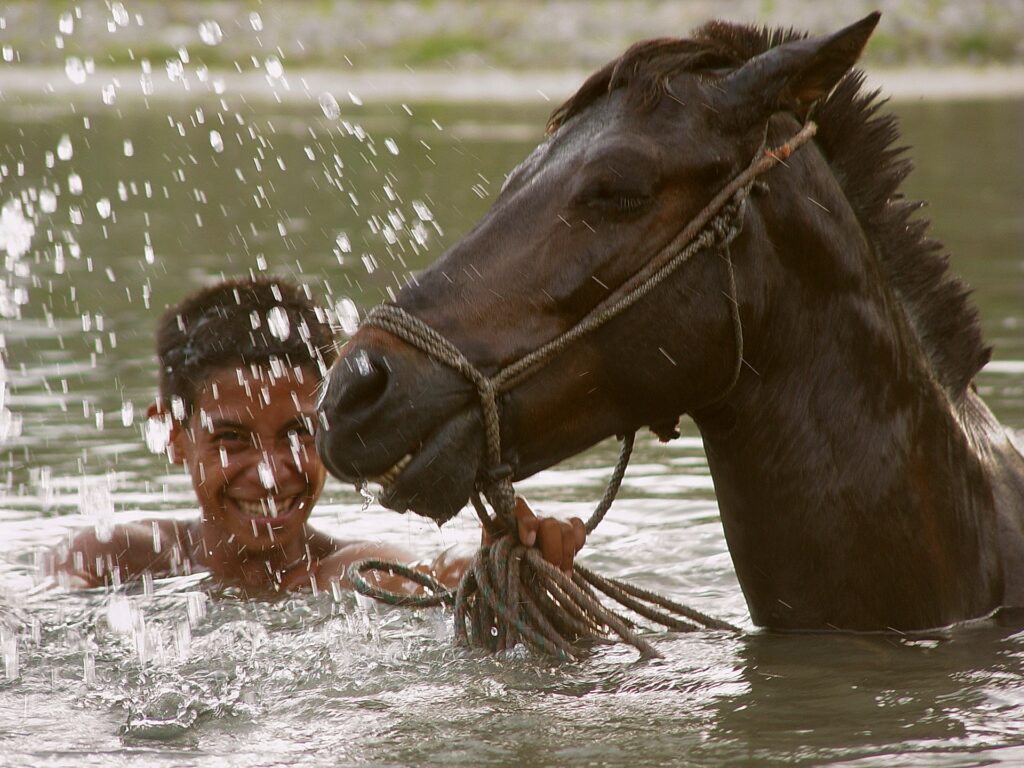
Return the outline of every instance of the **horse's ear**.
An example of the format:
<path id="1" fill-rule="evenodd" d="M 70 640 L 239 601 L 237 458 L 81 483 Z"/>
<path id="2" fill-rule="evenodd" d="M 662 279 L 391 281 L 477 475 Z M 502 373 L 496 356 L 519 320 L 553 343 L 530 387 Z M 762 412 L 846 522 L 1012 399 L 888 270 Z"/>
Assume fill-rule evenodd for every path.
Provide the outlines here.
<path id="1" fill-rule="evenodd" d="M 857 22 L 830 35 L 808 38 L 779 45 L 752 59 L 720 82 L 730 106 L 742 111 L 745 118 L 760 118 L 779 109 L 791 109 L 801 114 L 815 101 L 830 92 L 859 57 L 881 15 L 876 11 Z"/>

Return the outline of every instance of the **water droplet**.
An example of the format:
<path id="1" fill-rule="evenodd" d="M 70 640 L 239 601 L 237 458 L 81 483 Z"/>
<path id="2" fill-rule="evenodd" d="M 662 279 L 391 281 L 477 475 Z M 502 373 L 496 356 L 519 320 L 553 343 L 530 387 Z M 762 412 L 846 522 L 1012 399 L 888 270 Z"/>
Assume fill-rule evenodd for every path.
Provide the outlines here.
<path id="1" fill-rule="evenodd" d="M 282 77 L 284 72 L 283 64 L 277 56 L 270 56 L 265 61 L 265 69 L 268 76 L 273 79 L 278 79 Z"/>
<path id="2" fill-rule="evenodd" d="M 97 539 L 102 542 L 110 541 L 113 534 L 114 503 L 113 499 L 111 477 L 82 477 L 80 487 L 79 508 L 82 515 L 93 520 L 94 528 Z"/>
<path id="3" fill-rule="evenodd" d="M 355 334 L 359 327 L 359 314 L 358 309 L 354 302 L 346 297 L 338 301 L 335 307 L 335 313 L 342 331 L 347 335 L 351 336 Z"/>
<path id="4" fill-rule="evenodd" d="M 101 97 L 104 104 L 109 106 L 114 104 L 116 100 L 116 89 L 113 83 L 110 83 L 103 86 L 101 93 Z"/>
<path id="5" fill-rule="evenodd" d="M 57 198 L 55 193 L 52 190 L 47 189 L 40 191 L 39 198 L 40 210 L 45 213 L 52 213 L 56 210 L 57 204 Z"/>
<path id="6" fill-rule="evenodd" d="M 76 173 L 71 173 L 68 177 L 68 190 L 71 194 L 76 195 L 82 194 L 83 188 L 83 183 L 81 177 Z"/>
<path id="7" fill-rule="evenodd" d="M 79 226 L 83 223 L 84 219 L 83 213 L 80 207 L 76 206 L 72 206 L 69 210 L 69 219 L 73 225 Z"/>
<path id="8" fill-rule="evenodd" d="M 170 419 L 165 416 L 157 415 L 147 419 L 143 428 L 143 434 L 146 446 L 152 453 L 157 454 L 162 453 L 168 448 L 171 429 L 171 424 Z"/>
<path id="9" fill-rule="evenodd" d="M 340 252 L 345 253 L 351 253 L 352 249 L 350 240 L 347 234 L 342 232 L 336 236 L 336 244 Z"/>
<path id="10" fill-rule="evenodd" d="M 251 26 L 254 31 L 258 32 L 263 30 L 263 21 L 260 14 L 257 12 L 251 12 L 249 15 L 249 21 Z"/>
<path id="11" fill-rule="evenodd" d="M 106 219 L 110 217 L 112 210 L 109 198 L 103 197 L 96 201 L 96 208 L 98 213 L 102 219 Z"/>
<path id="12" fill-rule="evenodd" d="M 184 81 L 184 66 L 181 60 L 176 58 L 166 60 L 165 67 L 168 79 L 172 82 L 180 81 Z"/>
<path id="13" fill-rule="evenodd" d="M 75 84 L 81 84 L 85 82 L 87 75 L 85 66 L 80 58 L 76 57 L 70 57 L 66 60 L 65 67 L 65 71 L 66 75 L 71 82 Z"/>
<path id="14" fill-rule="evenodd" d="M 71 139 L 68 134 L 64 134 L 59 141 L 57 148 L 57 156 L 60 160 L 65 161 L 69 160 L 73 155 L 73 147 Z"/>
<path id="15" fill-rule="evenodd" d="M 121 410 L 122 424 L 126 427 L 131 426 L 134 420 L 134 404 L 130 401 L 123 401 Z"/>
<path id="16" fill-rule="evenodd" d="M 60 33 L 64 35 L 72 35 L 74 28 L 74 19 L 71 12 L 65 12 L 60 16 L 58 25 Z"/>
<path id="17" fill-rule="evenodd" d="M 152 264 L 155 262 L 155 253 L 153 247 L 149 244 L 144 245 L 144 258 L 147 264 Z"/>
<path id="18" fill-rule="evenodd" d="M 15 57 L 15 52 L 13 46 L 9 45 L 4 45 L 2 49 L 2 56 L 4 61 L 9 63 L 13 61 Z"/>
<path id="19" fill-rule="evenodd" d="M 114 22 L 121 27 L 127 26 L 129 22 L 129 14 L 122 2 L 114 2 L 111 6 L 111 11 Z"/>
<path id="20" fill-rule="evenodd" d="M 5 675 L 7 679 L 12 680 L 20 676 L 17 635 L 4 633 L 2 640 L 2 653 L 4 660 Z"/>
<path id="21" fill-rule="evenodd" d="M 326 117 L 332 120 L 339 119 L 341 112 L 340 106 L 336 98 L 329 92 L 320 93 L 319 99 L 319 103 Z"/>
<path id="22" fill-rule="evenodd" d="M 203 43 L 212 46 L 218 45 L 223 40 L 223 32 L 218 22 L 209 20 L 200 23 L 198 27 L 199 36 Z"/>
<path id="23" fill-rule="evenodd" d="M 284 340 L 288 338 L 290 334 L 290 323 L 288 315 L 285 309 L 280 306 L 274 306 L 267 313 L 267 322 L 268 328 L 273 336 L 280 340 Z"/>
<path id="24" fill-rule="evenodd" d="M 365 350 L 360 350 L 355 356 L 356 366 L 358 371 L 361 376 L 369 376 L 372 369 L 368 356 Z"/>
<path id="25" fill-rule="evenodd" d="M 274 487 L 275 481 L 273 471 L 267 460 L 263 460 L 257 466 L 260 481 L 264 488 L 269 490 Z"/>
<path id="26" fill-rule="evenodd" d="M 133 142 L 129 139 L 125 139 L 123 143 L 123 152 L 125 157 L 131 157 L 134 155 L 134 151 Z"/>
<path id="27" fill-rule="evenodd" d="M 350 91 L 348 93 L 349 98 L 354 105 L 358 106 L 362 106 L 363 102 L 361 98 L 357 95 Z"/>
<path id="28" fill-rule="evenodd" d="M 399 155 L 399 150 L 397 144 L 392 138 L 387 138 L 384 143 L 389 152 L 394 155 Z"/>
<path id="29" fill-rule="evenodd" d="M 215 152 L 223 152 L 224 148 L 223 140 L 220 133 L 216 130 L 211 130 L 210 133 L 209 138 L 211 146 Z"/>

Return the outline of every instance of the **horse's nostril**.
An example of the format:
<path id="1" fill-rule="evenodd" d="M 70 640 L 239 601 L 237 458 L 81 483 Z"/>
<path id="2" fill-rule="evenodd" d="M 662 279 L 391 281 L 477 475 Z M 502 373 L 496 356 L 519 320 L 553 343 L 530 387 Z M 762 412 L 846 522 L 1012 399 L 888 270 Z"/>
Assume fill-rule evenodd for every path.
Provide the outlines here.
<path id="1" fill-rule="evenodd" d="M 371 359 L 363 353 L 359 353 L 359 359 L 350 365 L 346 365 L 347 369 L 341 378 L 336 400 L 332 404 L 335 411 L 353 414 L 371 407 L 377 402 L 387 389 L 389 376 L 385 365 Z"/>

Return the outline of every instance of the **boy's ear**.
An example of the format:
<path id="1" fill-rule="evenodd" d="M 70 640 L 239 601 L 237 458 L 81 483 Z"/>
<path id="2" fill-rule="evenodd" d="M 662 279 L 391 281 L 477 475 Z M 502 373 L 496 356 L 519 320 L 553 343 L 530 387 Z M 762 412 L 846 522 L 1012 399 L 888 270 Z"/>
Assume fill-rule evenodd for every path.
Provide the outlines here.
<path id="1" fill-rule="evenodd" d="M 146 412 L 147 420 L 156 419 L 167 420 L 170 424 L 166 454 L 169 461 L 175 464 L 183 464 L 185 455 L 182 443 L 185 436 L 185 430 L 182 424 L 169 413 L 160 403 L 154 402 L 149 405 Z"/>

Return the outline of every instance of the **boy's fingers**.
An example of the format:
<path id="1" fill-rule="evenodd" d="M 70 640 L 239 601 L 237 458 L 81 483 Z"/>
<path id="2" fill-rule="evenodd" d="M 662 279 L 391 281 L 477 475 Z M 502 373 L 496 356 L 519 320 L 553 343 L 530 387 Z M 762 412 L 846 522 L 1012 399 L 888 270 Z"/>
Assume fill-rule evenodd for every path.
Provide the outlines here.
<path id="1" fill-rule="evenodd" d="M 575 552 L 579 552 L 585 544 L 586 538 L 586 528 L 584 522 L 578 517 L 574 517 L 569 520 L 573 532 L 575 547 Z"/>
<path id="2" fill-rule="evenodd" d="M 576 551 L 575 540 L 575 532 L 571 523 L 567 522 L 560 522 L 562 551 L 561 569 L 567 574 L 572 572 L 574 556 Z"/>
<path id="3" fill-rule="evenodd" d="M 517 522 L 519 540 L 524 546 L 531 547 L 536 543 L 540 522 L 527 503 L 522 497 L 517 496 L 514 510 L 514 514 Z"/>
<path id="4" fill-rule="evenodd" d="M 561 567 L 563 552 L 561 530 L 561 525 L 559 521 L 552 518 L 545 518 L 539 521 L 538 541 L 542 555 L 546 561 L 557 567 Z"/>

